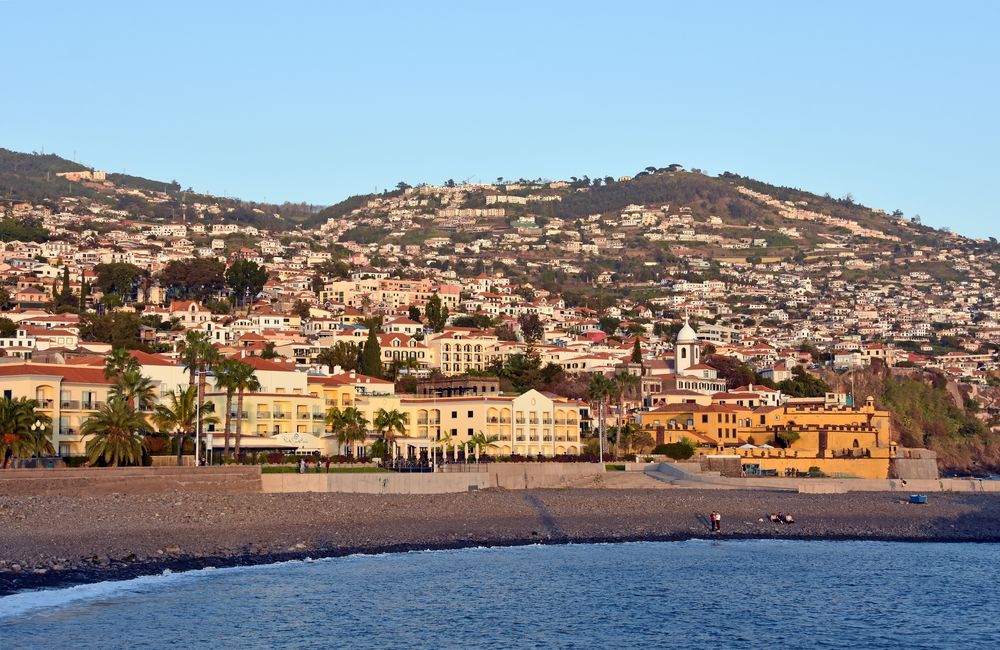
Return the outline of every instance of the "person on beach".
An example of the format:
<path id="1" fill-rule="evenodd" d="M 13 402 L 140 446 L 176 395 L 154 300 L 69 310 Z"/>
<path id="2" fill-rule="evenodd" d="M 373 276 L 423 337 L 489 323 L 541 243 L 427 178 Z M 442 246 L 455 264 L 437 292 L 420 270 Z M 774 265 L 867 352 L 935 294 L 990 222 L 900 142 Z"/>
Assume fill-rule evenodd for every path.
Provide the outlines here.
<path id="1" fill-rule="evenodd" d="M 786 514 L 784 517 L 783 523 L 790 525 L 794 523 L 794 519 L 791 514 Z"/>
<path id="2" fill-rule="evenodd" d="M 718 511 L 714 511 L 711 515 L 712 521 L 712 530 L 715 532 L 721 532 L 721 515 Z"/>
<path id="3" fill-rule="evenodd" d="M 781 520 L 778 514 L 772 513 L 769 516 L 770 521 L 773 523 L 780 523 Z"/>

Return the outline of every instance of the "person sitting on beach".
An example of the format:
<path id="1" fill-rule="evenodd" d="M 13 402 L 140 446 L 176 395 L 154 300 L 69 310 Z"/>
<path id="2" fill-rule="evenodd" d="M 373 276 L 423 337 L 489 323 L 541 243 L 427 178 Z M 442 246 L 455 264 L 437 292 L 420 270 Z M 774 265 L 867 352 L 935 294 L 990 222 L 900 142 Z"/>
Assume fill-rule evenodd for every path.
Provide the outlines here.
<path id="1" fill-rule="evenodd" d="M 794 519 L 791 514 L 786 514 L 784 517 L 783 523 L 790 525 L 794 523 Z"/>
<path id="2" fill-rule="evenodd" d="M 778 514 L 773 513 L 769 515 L 769 518 L 772 523 L 778 523 L 780 522 L 780 518 Z"/>

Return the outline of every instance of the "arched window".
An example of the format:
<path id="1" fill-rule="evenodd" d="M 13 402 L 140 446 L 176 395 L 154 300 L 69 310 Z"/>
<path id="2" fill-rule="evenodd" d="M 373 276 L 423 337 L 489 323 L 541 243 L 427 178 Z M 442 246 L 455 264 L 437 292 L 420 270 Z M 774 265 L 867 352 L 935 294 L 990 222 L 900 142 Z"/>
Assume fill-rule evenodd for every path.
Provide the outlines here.
<path id="1" fill-rule="evenodd" d="M 686 348 L 681 348 L 681 357 L 682 359 L 686 359 L 687 357 L 687 352 Z"/>
<path id="2" fill-rule="evenodd" d="M 855 448 L 859 448 L 859 443 L 858 439 L 854 439 L 853 442 L 853 447 Z"/>

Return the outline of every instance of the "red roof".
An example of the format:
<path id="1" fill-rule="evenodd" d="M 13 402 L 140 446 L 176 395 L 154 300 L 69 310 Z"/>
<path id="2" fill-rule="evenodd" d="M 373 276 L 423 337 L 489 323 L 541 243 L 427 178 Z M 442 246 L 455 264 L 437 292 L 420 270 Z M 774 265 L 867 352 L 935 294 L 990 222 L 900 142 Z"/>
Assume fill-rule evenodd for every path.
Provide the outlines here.
<path id="1" fill-rule="evenodd" d="M 34 375 L 61 377 L 63 381 L 71 383 L 110 385 L 113 382 L 104 376 L 103 368 L 69 365 L 20 363 L 22 364 L 0 364 L 0 376 L 7 377 Z"/>

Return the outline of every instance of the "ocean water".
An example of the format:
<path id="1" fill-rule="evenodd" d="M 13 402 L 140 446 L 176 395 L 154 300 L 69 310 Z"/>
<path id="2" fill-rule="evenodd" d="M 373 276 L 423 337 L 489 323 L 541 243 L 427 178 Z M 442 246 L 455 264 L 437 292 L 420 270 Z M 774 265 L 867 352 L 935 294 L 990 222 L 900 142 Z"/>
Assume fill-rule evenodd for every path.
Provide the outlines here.
<path id="1" fill-rule="evenodd" d="M 1000 545 L 849 542 L 692 540 L 672 542 L 485 548 L 363 556 L 189 572 L 11 595 L 0 599 L 0 648 L 412 648 L 589 648 L 593 647 L 770 648 L 1000 648 L 1000 591 L 997 586 Z"/>

